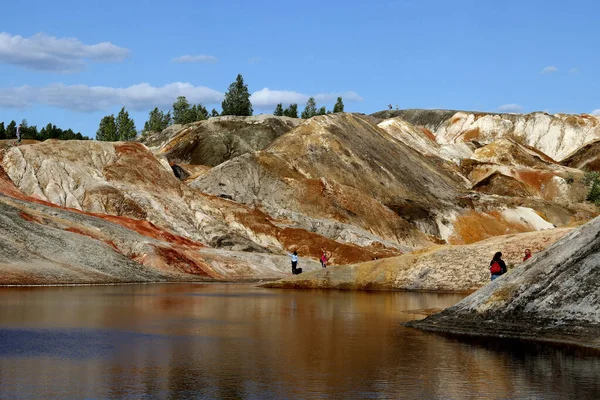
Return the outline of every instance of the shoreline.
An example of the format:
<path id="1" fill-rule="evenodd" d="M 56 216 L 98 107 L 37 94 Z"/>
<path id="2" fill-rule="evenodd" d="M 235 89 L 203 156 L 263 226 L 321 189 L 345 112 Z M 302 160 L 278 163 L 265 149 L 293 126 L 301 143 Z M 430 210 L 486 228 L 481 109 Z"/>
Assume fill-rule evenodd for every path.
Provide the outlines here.
<path id="1" fill-rule="evenodd" d="M 236 280 L 200 280 L 178 281 L 160 281 L 138 282 L 119 282 L 97 283 L 66 283 L 44 284 L 0 284 L 0 289 L 5 288 L 35 288 L 58 287 L 118 286 L 141 285 L 166 284 L 256 284 L 256 286 L 264 289 L 285 290 L 319 291 L 370 292 L 391 292 L 414 293 L 432 294 L 455 295 L 462 295 L 467 296 L 477 291 L 476 290 L 466 291 L 432 290 L 415 289 L 377 288 L 330 288 L 316 287 L 312 288 L 308 287 L 285 287 L 269 286 L 270 284 L 278 281 L 283 278 L 260 278 L 258 279 Z"/>
<path id="2" fill-rule="evenodd" d="M 262 278 L 264 279 L 253 279 L 232 281 L 210 280 L 200 280 L 178 281 L 159 281 L 137 282 L 119 282 L 97 283 L 67 283 L 45 284 L 0 284 L 0 288 L 29 288 L 60 287 L 75 287 L 98 286 L 119 286 L 140 285 L 163 284 L 243 284 L 262 283 L 267 281 L 276 280 L 276 279 Z"/>
<path id="3" fill-rule="evenodd" d="M 410 328 L 450 337 L 458 337 L 476 339 L 517 340 L 534 343 L 541 343 L 564 346 L 572 346 L 600 353 L 600 341 L 594 332 L 586 332 L 585 326 L 578 324 L 569 325 L 568 328 L 578 332 L 573 334 L 556 329 L 543 332 L 535 332 L 536 326 L 532 325 L 511 326 L 514 333 L 504 324 L 495 324 L 495 326 L 484 327 L 467 324 L 463 324 L 460 328 L 452 325 L 436 326 L 427 321 L 430 317 L 419 320 L 413 320 L 400 325 Z M 488 331 L 488 329 L 493 329 L 493 331 Z M 464 328 L 472 328 L 468 330 Z M 528 331 L 533 333 L 526 333 Z"/>
<path id="4" fill-rule="evenodd" d="M 315 290 L 338 291 L 374 292 L 394 292 L 417 293 L 446 294 L 455 294 L 468 296 L 480 289 L 456 291 L 448 290 L 437 290 L 415 289 L 396 288 L 386 287 L 376 288 L 378 287 L 361 287 L 355 288 L 333 287 L 314 287 L 302 286 L 300 285 L 296 287 L 291 285 L 286 287 L 284 286 L 270 286 L 270 284 L 279 281 L 275 279 L 275 281 L 263 283 L 260 287 L 271 289 L 286 290 Z"/>

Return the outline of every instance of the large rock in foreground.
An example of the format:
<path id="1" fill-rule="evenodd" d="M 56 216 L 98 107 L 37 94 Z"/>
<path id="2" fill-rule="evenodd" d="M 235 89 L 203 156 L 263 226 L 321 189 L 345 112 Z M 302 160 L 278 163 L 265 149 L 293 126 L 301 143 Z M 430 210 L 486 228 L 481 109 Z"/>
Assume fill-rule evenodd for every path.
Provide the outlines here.
<path id="1" fill-rule="evenodd" d="M 549 246 L 571 230 L 565 228 L 496 237 L 470 245 L 454 246 L 439 246 L 396 257 L 356 264 L 332 267 L 301 275 L 288 277 L 264 286 L 274 288 L 322 289 L 393 290 L 417 290 L 459 292 L 465 292 L 477 290 L 488 282 L 490 278 L 488 268 L 489 262 L 495 252 L 501 251 L 510 269 L 520 264 L 524 249 L 530 248 L 534 254 Z"/>
<path id="2" fill-rule="evenodd" d="M 421 321 L 412 322 L 408 325 L 430 331 L 476 336 L 498 336 L 577 344 L 589 347 L 600 348 L 600 280 L 598 276 L 600 260 L 600 217 L 575 230 L 522 266 L 494 281 L 454 306 Z"/>

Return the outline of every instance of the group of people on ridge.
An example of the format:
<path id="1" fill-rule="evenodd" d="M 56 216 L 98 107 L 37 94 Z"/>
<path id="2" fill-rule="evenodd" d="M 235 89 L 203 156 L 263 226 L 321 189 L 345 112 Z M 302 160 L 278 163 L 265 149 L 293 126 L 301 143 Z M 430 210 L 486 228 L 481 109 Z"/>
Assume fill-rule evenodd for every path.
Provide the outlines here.
<path id="1" fill-rule="evenodd" d="M 497 252 L 493 257 L 490 263 L 491 282 L 492 281 L 499 277 L 507 272 L 507 267 L 505 263 L 502 259 L 502 252 Z M 527 261 L 532 255 L 530 249 L 526 249 L 523 259 L 523 262 Z"/>
<path id="2" fill-rule="evenodd" d="M 288 254 L 291 258 L 292 270 L 292 274 L 296 275 L 302 273 L 302 268 L 298 268 L 298 255 L 296 250 L 292 254 Z M 323 249 L 322 252 L 322 256 L 321 254 L 320 260 L 322 268 L 326 268 L 328 262 L 331 257 L 330 253 L 329 253 Z"/>

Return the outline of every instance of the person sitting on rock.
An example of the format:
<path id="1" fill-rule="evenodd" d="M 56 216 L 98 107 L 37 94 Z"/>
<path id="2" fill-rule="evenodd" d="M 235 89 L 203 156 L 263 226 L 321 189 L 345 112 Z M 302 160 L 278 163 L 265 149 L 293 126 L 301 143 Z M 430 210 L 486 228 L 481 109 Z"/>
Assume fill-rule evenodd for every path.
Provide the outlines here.
<path id="1" fill-rule="evenodd" d="M 490 264 L 491 281 L 495 280 L 495 279 L 504 274 L 507 272 L 507 268 L 505 263 L 502 259 L 502 253 L 500 252 L 496 252 Z"/>
<path id="2" fill-rule="evenodd" d="M 532 256 L 531 251 L 530 249 L 525 249 L 525 254 L 523 258 L 523 262 L 527 261 Z"/>
<path id="3" fill-rule="evenodd" d="M 329 257 L 326 251 L 324 249 L 322 255 L 320 259 L 322 267 L 322 268 L 326 268 Z"/>

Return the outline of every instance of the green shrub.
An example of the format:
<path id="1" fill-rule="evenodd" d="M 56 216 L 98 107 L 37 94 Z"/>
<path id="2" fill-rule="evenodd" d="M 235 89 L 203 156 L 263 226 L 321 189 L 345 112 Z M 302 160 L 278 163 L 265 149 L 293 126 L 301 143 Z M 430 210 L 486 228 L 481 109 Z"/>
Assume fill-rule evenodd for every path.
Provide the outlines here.
<path id="1" fill-rule="evenodd" d="M 600 206 L 600 173 L 596 171 L 590 171 L 585 173 L 583 183 L 587 185 L 589 189 L 587 196 L 587 200 L 594 203 L 598 206 Z"/>

